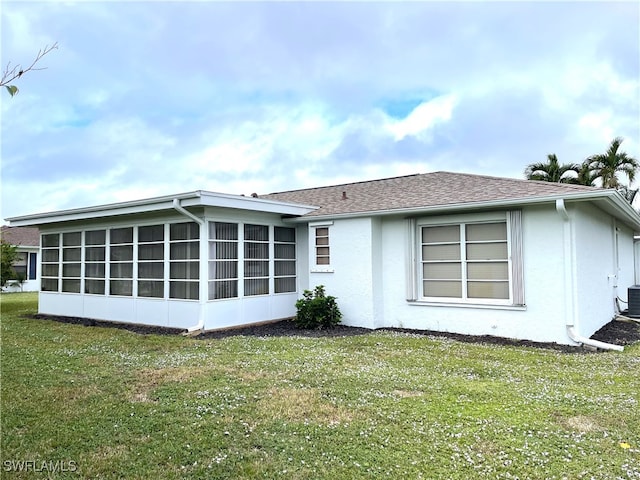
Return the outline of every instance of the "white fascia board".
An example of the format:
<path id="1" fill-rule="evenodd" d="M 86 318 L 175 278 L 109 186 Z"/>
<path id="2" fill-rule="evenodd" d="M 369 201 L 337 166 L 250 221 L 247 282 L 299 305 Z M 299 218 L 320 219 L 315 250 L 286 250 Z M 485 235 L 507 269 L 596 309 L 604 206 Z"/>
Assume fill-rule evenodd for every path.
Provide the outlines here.
<path id="1" fill-rule="evenodd" d="M 514 199 L 440 205 L 425 207 L 418 207 L 338 214 L 304 216 L 287 220 L 293 223 L 305 223 L 325 220 L 347 218 L 354 218 L 366 216 L 381 216 L 402 215 L 410 217 L 421 214 L 427 214 L 431 215 L 465 211 L 474 211 L 487 209 L 510 208 L 517 208 L 523 206 L 553 203 L 560 198 L 568 202 L 577 201 L 588 201 L 603 202 L 609 206 L 609 213 L 624 221 L 636 231 L 640 231 L 640 214 L 633 209 L 616 190 L 605 189 L 597 191 L 576 193 L 567 195 L 560 195 Z"/>
<path id="2" fill-rule="evenodd" d="M 245 196 L 224 194 L 204 191 L 196 191 L 187 193 L 88 207 L 13 217 L 5 219 L 13 226 L 32 226 L 124 215 L 139 214 L 161 211 L 174 211 L 173 202 L 176 198 L 182 207 L 207 206 L 225 208 L 231 208 L 262 212 L 276 213 L 284 215 L 304 215 L 319 207 L 280 202 Z"/>

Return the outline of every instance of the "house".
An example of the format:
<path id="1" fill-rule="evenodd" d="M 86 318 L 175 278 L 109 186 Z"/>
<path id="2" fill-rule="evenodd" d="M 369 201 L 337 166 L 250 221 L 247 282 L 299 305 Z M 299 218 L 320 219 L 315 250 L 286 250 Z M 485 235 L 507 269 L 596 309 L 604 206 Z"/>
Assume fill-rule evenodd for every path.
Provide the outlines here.
<path id="1" fill-rule="evenodd" d="M 634 234 L 640 233 L 640 215 L 615 191 L 591 187 L 444 172 L 438 172 L 246 197 L 203 191 L 12 218 L 11 225 L 40 227 L 42 284 L 39 305 L 40 313 L 185 328 L 195 332 L 292 317 L 301 291 L 323 284 L 329 294 L 337 296 L 345 324 L 370 328 L 395 327 L 494 336 L 573 345 L 581 343 L 616 315 L 616 297 L 626 301 L 628 287 L 639 282 L 634 267 Z"/>
<path id="2" fill-rule="evenodd" d="M 18 227 L 2 226 L 0 232 L 0 237 L 6 242 L 17 247 L 18 258 L 13 265 L 16 276 L 16 280 L 9 280 L 3 288 L 4 291 L 38 291 L 40 287 L 39 277 L 37 273 L 37 261 L 40 243 L 40 235 L 38 229 L 33 227 Z M 17 278 L 22 278 L 26 281 L 21 285 Z"/>

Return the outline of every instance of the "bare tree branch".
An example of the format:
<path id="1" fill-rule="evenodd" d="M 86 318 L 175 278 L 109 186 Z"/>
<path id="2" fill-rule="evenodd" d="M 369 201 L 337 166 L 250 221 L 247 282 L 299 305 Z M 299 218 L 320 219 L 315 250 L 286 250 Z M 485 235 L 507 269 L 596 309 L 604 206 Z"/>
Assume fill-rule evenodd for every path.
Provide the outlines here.
<path id="1" fill-rule="evenodd" d="M 26 68 L 22 68 L 22 64 L 11 66 L 11 62 L 8 63 L 2 74 L 0 81 L 0 87 L 5 86 L 13 97 L 18 90 L 16 86 L 10 85 L 10 83 L 21 77 L 26 73 L 30 71 L 43 70 L 48 67 L 36 68 L 34 67 L 42 58 L 53 50 L 58 48 L 58 43 L 56 42 L 50 46 L 46 45 L 43 49 L 40 49 L 37 55 L 30 65 Z"/>

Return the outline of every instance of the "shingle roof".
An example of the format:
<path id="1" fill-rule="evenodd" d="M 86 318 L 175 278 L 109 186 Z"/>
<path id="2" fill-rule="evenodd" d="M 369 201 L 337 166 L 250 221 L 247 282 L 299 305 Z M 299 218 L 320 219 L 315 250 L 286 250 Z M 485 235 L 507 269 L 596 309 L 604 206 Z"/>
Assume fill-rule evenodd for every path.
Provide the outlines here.
<path id="1" fill-rule="evenodd" d="M 8 243 L 12 245 L 31 246 L 39 246 L 40 244 L 39 228 L 29 227 L 20 227 L 2 226 L 1 228 L 0 237 Z"/>
<path id="2" fill-rule="evenodd" d="M 280 192 L 259 196 L 266 199 L 319 206 L 320 208 L 304 216 L 316 216 L 359 213 L 422 208 L 496 201 L 504 201 L 577 194 L 601 190 L 594 187 L 546 182 L 447 172 L 426 173 L 331 186 Z"/>

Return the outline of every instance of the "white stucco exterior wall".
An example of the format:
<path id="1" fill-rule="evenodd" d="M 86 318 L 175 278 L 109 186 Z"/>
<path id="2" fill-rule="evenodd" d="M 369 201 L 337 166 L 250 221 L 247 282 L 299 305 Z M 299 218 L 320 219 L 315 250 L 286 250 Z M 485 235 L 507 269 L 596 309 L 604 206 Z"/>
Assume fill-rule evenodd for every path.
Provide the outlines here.
<path id="1" fill-rule="evenodd" d="M 582 335 L 589 336 L 613 318 L 613 288 L 608 276 L 613 272 L 613 220 L 609 215 L 588 204 L 567 205 L 571 220 L 568 228 L 553 204 L 525 208 L 522 213 L 523 269 L 526 306 L 522 307 L 426 303 L 407 301 L 407 271 L 406 252 L 409 242 L 407 220 L 400 217 L 360 218 L 335 221 L 331 228 L 332 273 L 310 273 L 310 287 L 323 283 L 330 294 L 336 295 L 344 316 L 343 323 L 367 328 L 394 327 L 421 329 L 477 335 L 491 335 L 537 341 L 573 344 L 566 332 L 566 324 L 574 318 Z M 619 225 L 620 286 L 633 280 L 633 243 L 630 229 Z M 476 220 L 486 214 L 455 215 L 455 219 Z M 571 263 L 564 263 L 565 250 L 571 253 Z"/>

